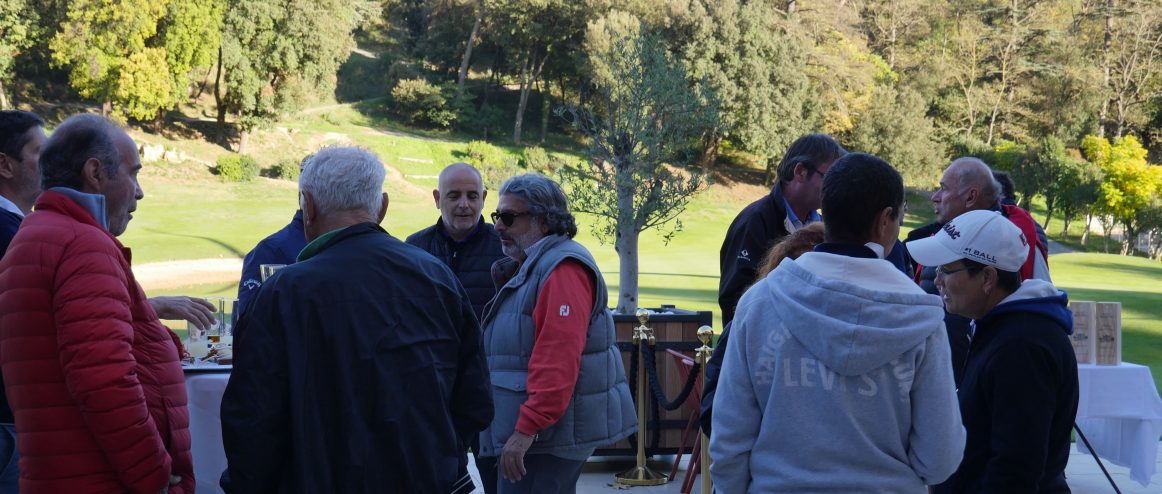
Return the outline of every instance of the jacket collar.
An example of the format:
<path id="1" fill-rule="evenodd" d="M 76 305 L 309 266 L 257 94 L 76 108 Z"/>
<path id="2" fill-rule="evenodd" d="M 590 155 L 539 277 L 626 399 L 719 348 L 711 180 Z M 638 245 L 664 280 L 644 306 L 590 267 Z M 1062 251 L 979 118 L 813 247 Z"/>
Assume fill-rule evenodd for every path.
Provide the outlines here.
<path id="1" fill-rule="evenodd" d="M 5 210 L 14 214 L 22 218 L 25 216 L 24 212 L 11 201 L 4 197 L 5 196 L 0 195 L 0 209 Z"/>
<path id="2" fill-rule="evenodd" d="M 131 262 L 132 255 L 130 249 L 123 246 L 115 236 L 105 226 L 105 212 L 104 196 L 84 193 L 66 187 L 54 187 L 43 192 L 39 197 L 35 206 L 35 211 L 51 211 L 63 215 L 81 223 L 96 227 L 106 234 L 123 254 L 127 262 Z M 94 215 L 99 215 L 99 219 Z"/>
<path id="3" fill-rule="evenodd" d="M 332 246 L 348 238 L 365 234 L 373 233 L 377 233 L 389 234 L 380 225 L 370 222 L 364 222 L 334 230 L 318 237 L 309 243 L 300 253 L 296 262 L 301 262 L 311 258 L 326 250 Z"/>

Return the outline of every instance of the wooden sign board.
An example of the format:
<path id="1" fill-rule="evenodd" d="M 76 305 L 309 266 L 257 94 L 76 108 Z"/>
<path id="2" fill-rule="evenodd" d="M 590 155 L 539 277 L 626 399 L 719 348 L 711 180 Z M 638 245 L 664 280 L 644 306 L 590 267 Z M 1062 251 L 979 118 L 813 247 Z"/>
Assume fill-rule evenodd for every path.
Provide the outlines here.
<path id="1" fill-rule="evenodd" d="M 1121 363 L 1122 352 L 1121 343 L 1122 339 L 1121 306 L 1120 302 L 1097 302 L 1096 307 L 1096 364 L 1101 365 L 1117 365 Z"/>
<path id="2" fill-rule="evenodd" d="M 1093 364 L 1096 359 L 1096 303 L 1091 301 L 1071 301 L 1070 306 L 1073 317 L 1073 333 L 1070 337 L 1075 353 L 1077 363 Z"/>

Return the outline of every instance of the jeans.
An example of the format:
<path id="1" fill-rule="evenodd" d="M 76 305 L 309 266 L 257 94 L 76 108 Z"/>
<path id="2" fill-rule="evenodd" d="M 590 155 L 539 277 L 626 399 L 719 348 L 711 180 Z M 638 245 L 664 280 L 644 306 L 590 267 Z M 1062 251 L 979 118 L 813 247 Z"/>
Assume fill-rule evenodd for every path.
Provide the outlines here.
<path id="1" fill-rule="evenodd" d="M 0 494 L 18 494 L 19 490 L 18 488 L 19 474 L 18 466 L 19 454 L 17 450 L 15 426 L 12 424 L 0 424 L 0 460 L 0 465 L 3 469 L 0 472 Z"/>

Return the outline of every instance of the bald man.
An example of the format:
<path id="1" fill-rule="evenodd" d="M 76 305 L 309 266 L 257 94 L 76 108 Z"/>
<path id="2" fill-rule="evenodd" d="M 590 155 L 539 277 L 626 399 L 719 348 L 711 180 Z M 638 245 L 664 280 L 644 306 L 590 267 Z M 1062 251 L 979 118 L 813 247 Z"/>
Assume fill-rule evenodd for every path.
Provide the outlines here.
<path id="1" fill-rule="evenodd" d="M 435 225 L 417 232 L 408 237 L 406 242 L 428 252 L 449 266 L 467 292 L 478 320 L 482 317 L 484 308 L 497 292 L 491 276 L 491 266 L 497 260 L 505 257 L 498 234 L 492 224 L 485 222 L 481 214 L 487 194 L 479 171 L 470 164 L 459 162 L 446 166 L 439 175 L 438 188 L 433 190 L 433 198 L 440 215 Z M 476 456 L 476 462 L 487 494 L 494 494 L 496 487 L 496 457 L 483 458 Z M 473 452 L 479 451 L 477 441 L 473 441 Z"/>
<path id="2" fill-rule="evenodd" d="M 1051 282 L 1047 261 L 1047 240 L 1043 230 L 1027 211 L 1015 205 L 1004 204 L 1002 186 L 996 179 L 991 168 L 983 161 L 974 157 L 961 157 L 952 161 L 942 176 L 939 189 L 931 197 L 937 221 L 908 233 L 907 241 L 930 237 L 940 230 L 945 223 L 968 211 L 981 210 L 991 210 L 999 212 L 1021 229 L 1030 245 L 1029 256 L 1020 271 L 1022 280 L 1033 278 Z M 969 319 L 947 312 L 945 320 L 948 329 L 956 382 L 959 383 L 969 347 Z M 916 282 L 928 293 L 938 294 L 935 284 L 936 266 L 923 266 L 917 263 L 914 275 Z"/>

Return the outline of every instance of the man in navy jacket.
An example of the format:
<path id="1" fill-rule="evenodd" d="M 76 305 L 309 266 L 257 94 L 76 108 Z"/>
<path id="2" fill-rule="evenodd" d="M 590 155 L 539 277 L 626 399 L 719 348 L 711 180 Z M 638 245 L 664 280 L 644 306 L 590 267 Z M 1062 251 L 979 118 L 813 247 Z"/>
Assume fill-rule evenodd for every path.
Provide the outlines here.
<path id="1" fill-rule="evenodd" d="M 463 471 L 465 442 L 492 422 L 493 409 L 480 329 L 466 294 L 450 270 L 432 256 L 389 235 L 380 226 L 389 201 L 383 191 L 384 167 L 373 154 L 358 148 L 337 147 L 324 149 L 307 163 L 300 178 L 305 233 L 310 242 L 300 255 L 300 261 L 277 272 L 262 285 L 248 310 L 241 317 L 236 331 L 234 371 L 222 401 L 223 440 L 229 465 L 220 482 L 228 493 L 412 492 L 423 493 L 469 492 L 473 484 Z"/>

